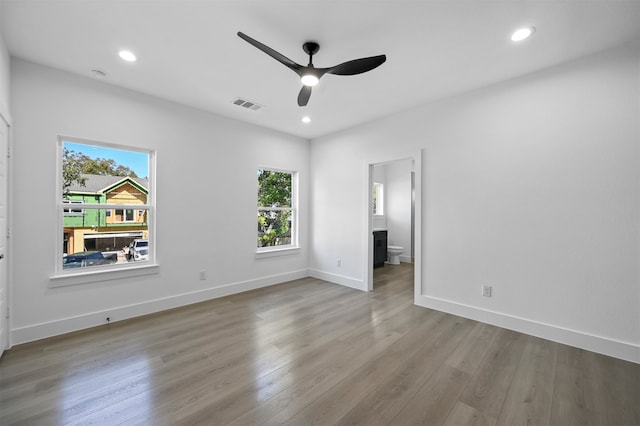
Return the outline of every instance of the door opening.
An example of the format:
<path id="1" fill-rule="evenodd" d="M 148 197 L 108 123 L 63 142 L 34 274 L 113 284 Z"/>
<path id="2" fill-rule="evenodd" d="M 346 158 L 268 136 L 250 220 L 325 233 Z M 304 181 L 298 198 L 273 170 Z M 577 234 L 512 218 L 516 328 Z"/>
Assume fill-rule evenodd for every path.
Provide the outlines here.
<path id="1" fill-rule="evenodd" d="M 421 151 L 417 151 L 407 155 L 400 155 L 366 163 L 366 176 L 368 200 L 366 215 L 365 238 L 367 250 L 366 257 L 365 281 L 370 292 L 374 289 L 374 274 L 385 275 L 377 272 L 383 268 L 378 268 L 374 271 L 374 244 L 373 231 L 387 229 L 389 244 L 402 247 L 402 252 L 399 256 L 402 264 L 412 263 L 413 269 L 413 282 L 414 298 L 421 293 L 421 267 L 422 263 L 421 254 L 421 182 L 422 170 Z M 380 173 L 386 166 L 390 176 L 384 198 L 387 205 L 383 207 L 384 215 L 374 215 L 374 206 L 373 194 L 374 182 L 380 184 L 386 180 L 385 172 Z M 402 172 L 403 165 L 408 167 L 401 178 L 394 177 Z M 392 194 L 393 189 L 398 193 L 398 184 L 401 189 L 402 194 Z"/>

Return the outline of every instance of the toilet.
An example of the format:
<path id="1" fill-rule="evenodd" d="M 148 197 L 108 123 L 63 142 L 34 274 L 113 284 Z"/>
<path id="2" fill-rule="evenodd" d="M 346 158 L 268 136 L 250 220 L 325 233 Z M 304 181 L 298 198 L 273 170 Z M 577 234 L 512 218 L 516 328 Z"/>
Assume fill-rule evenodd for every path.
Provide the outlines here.
<path id="1" fill-rule="evenodd" d="M 399 265 L 400 263 L 400 255 L 404 252 L 404 248 L 399 246 L 393 246 L 389 245 L 387 247 L 388 263 L 394 265 Z"/>

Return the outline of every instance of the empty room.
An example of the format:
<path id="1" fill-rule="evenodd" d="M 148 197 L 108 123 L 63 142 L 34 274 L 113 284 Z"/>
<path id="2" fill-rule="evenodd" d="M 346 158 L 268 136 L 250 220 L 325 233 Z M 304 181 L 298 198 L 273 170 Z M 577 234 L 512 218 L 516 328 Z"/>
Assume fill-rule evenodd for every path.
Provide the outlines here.
<path id="1" fill-rule="evenodd" d="M 435 0 L 261 1 L 192 0 L 0 0 L 0 425 L 245 425 L 252 424 L 473 425 L 640 425 L 640 1 Z"/>

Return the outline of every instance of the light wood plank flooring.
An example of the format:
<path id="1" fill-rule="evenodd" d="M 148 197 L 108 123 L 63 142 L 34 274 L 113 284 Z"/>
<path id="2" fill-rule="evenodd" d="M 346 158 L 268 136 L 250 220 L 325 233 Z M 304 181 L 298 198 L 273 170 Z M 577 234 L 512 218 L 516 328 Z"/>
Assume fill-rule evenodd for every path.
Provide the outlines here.
<path id="1" fill-rule="evenodd" d="M 19 346 L 7 351 L 0 362 L 0 425 L 124 424 L 131 425 L 227 425 L 269 424 L 458 425 L 474 424 L 486 425 L 640 425 L 640 365 L 619 360 L 413 305 L 412 265 L 405 264 L 375 269 L 375 291 L 368 294 L 309 278 Z"/>

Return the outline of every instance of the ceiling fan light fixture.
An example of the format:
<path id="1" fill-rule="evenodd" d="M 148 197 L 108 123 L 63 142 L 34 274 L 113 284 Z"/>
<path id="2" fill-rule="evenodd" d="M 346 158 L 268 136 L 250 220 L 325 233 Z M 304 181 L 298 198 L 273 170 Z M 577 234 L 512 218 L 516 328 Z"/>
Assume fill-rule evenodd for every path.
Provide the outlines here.
<path id="1" fill-rule="evenodd" d="M 316 86 L 319 82 L 319 78 L 313 74 L 309 73 L 302 75 L 301 80 L 302 84 L 306 86 L 311 87 Z"/>
<path id="2" fill-rule="evenodd" d="M 512 41 L 517 42 L 522 41 L 532 36 L 535 32 L 535 27 L 524 27 L 517 30 L 512 34 L 511 39 Z"/>
<path id="3" fill-rule="evenodd" d="M 279 62 L 296 73 L 300 78 L 303 85 L 297 97 L 298 106 L 303 107 L 307 105 L 312 92 L 312 87 L 318 84 L 321 77 L 325 74 L 329 74 L 347 76 L 359 74 L 370 71 L 383 64 L 386 60 L 386 55 L 381 55 L 363 58 L 347 61 L 332 67 L 324 68 L 315 68 L 313 64 L 313 55 L 318 52 L 320 47 L 317 42 L 308 41 L 303 44 L 303 51 L 309 55 L 309 62 L 307 66 L 303 66 L 295 62 L 271 48 L 239 31 L 237 35 L 244 40 Z"/>

